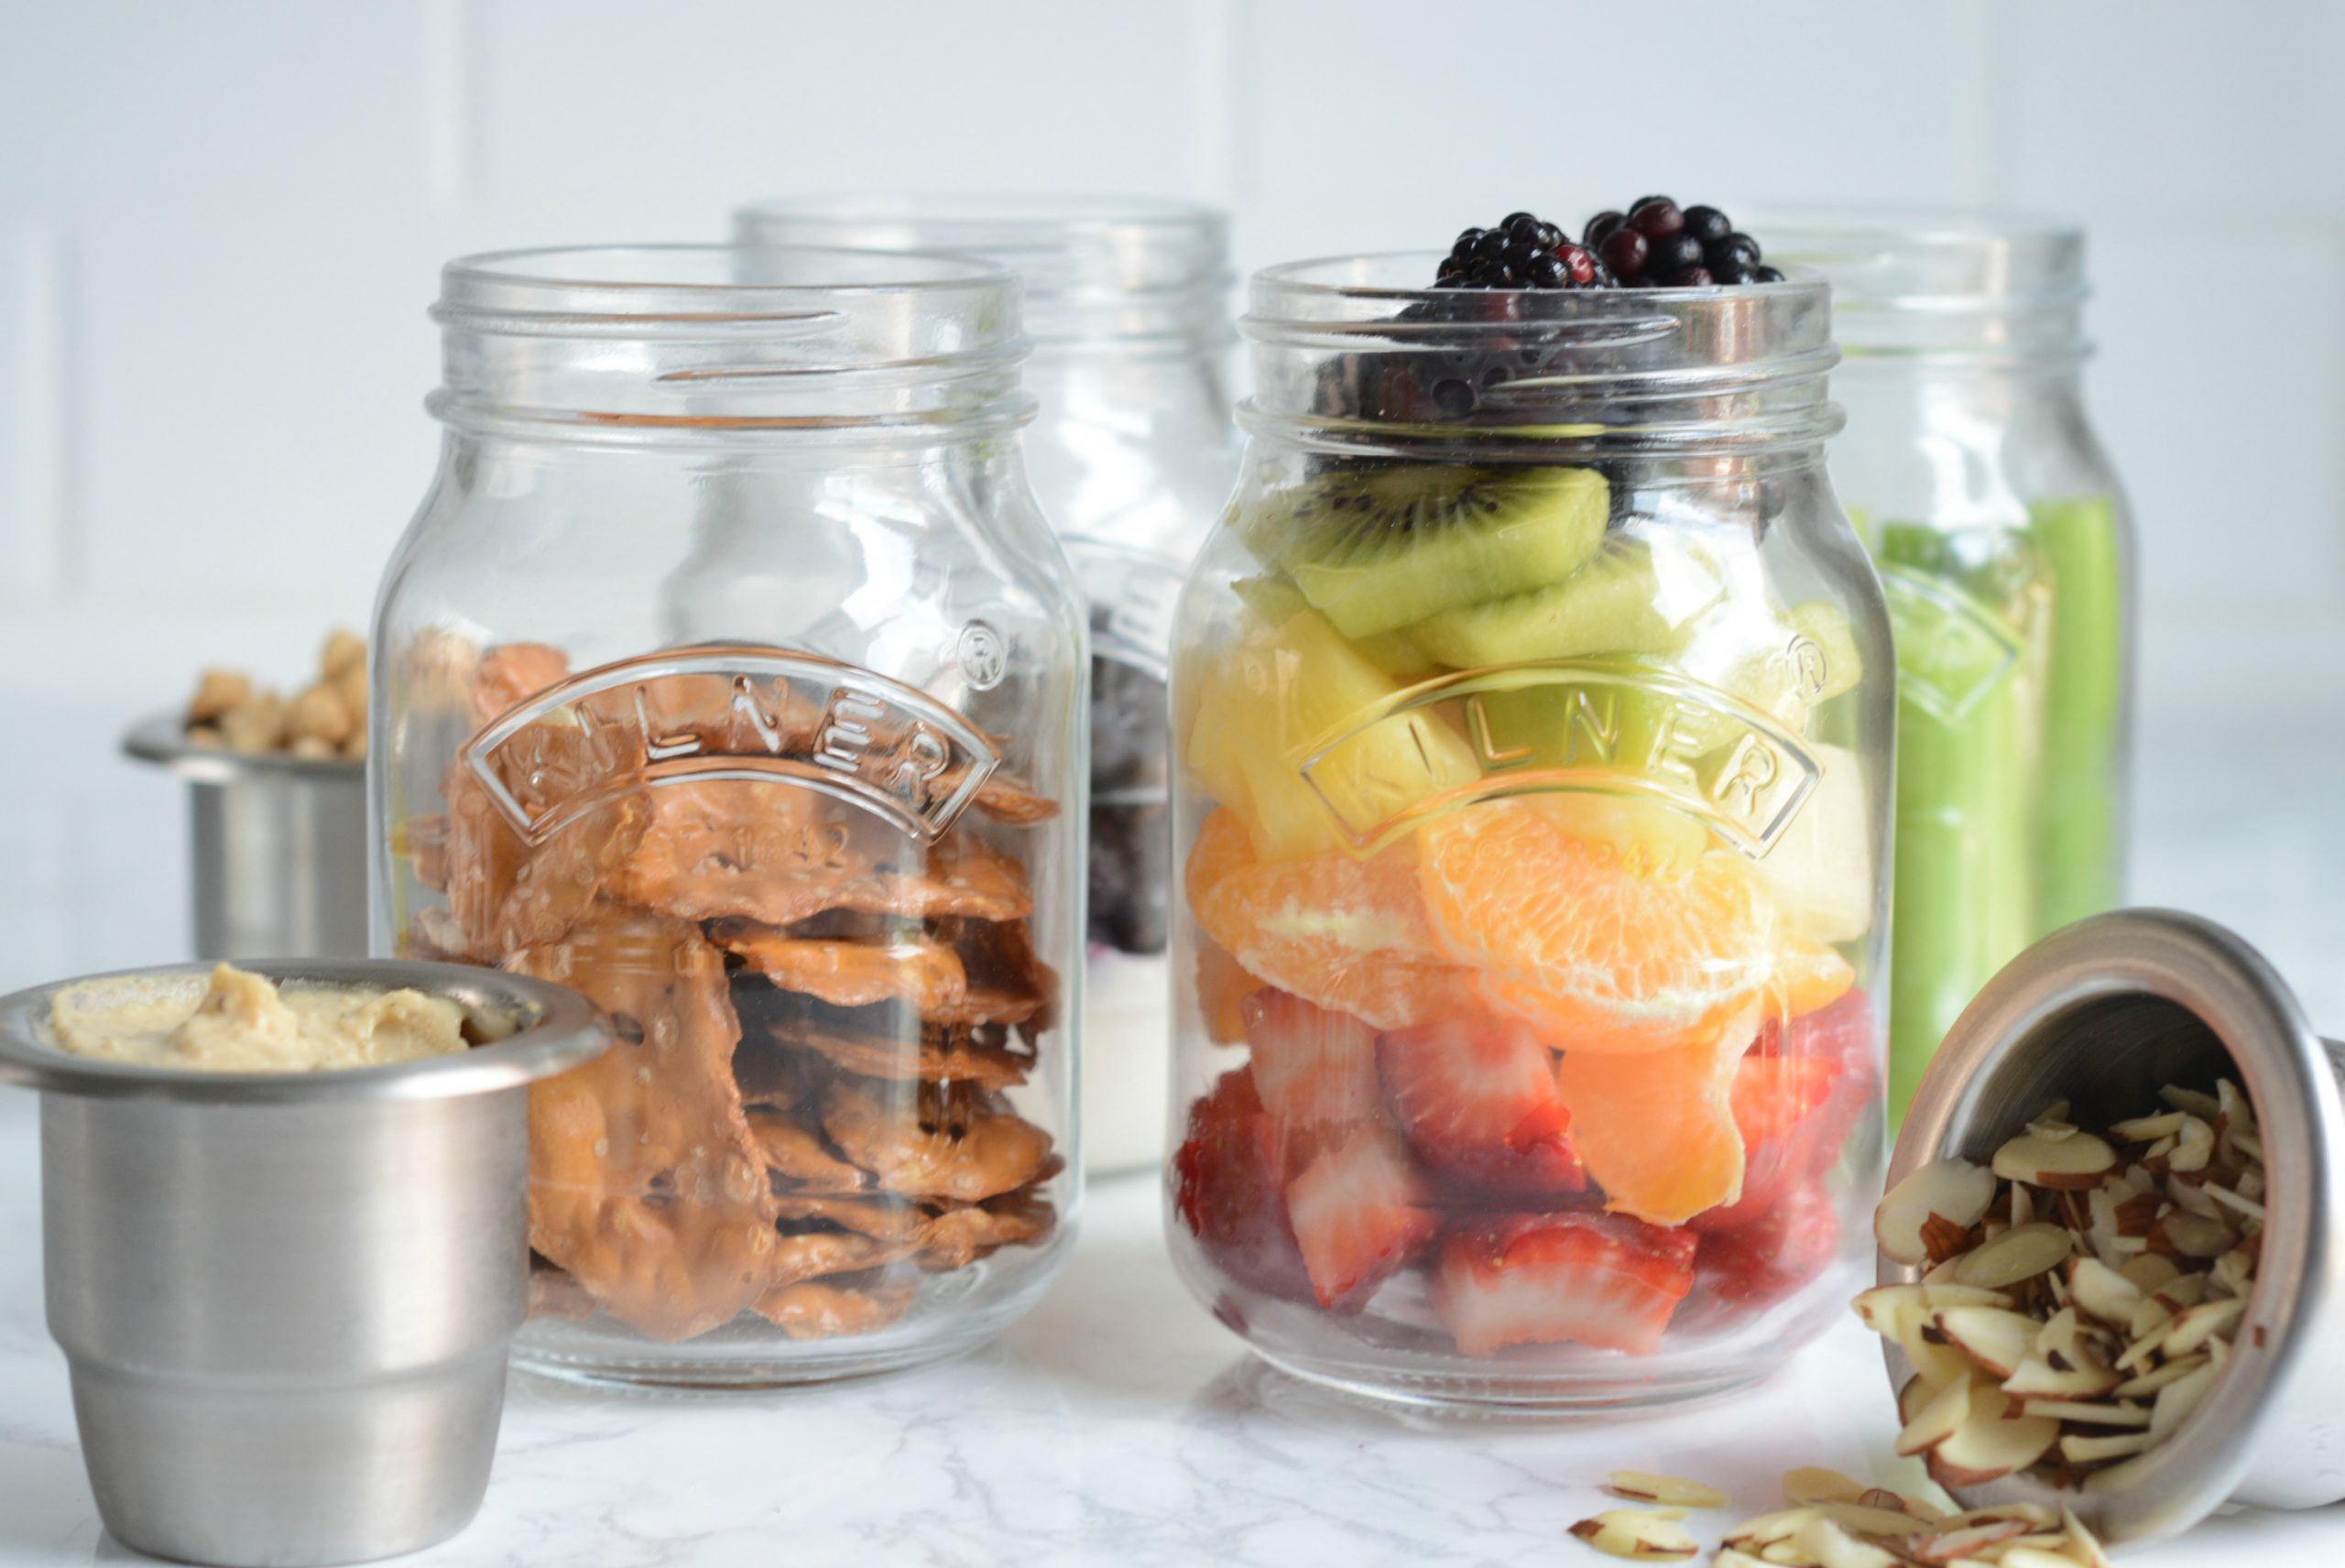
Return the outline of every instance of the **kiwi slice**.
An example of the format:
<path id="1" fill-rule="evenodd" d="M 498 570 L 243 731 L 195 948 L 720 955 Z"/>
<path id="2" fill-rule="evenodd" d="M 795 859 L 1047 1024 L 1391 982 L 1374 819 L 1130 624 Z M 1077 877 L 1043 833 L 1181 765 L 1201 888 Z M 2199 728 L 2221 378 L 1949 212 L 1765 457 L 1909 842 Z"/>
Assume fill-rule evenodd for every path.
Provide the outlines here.
<path id="1" fill-rule="evenodd" d="M 1249 549 L 1268 564 L 1289 573 L 1305 598 L 1347 638 L 1368 638 L 1448 611 L 1560 583 L 1590 560 L 1602 541 L 1609 514 L 1609 485 L 1593 470 L 1562 467 L 1484 468 L 1423 463 L 1380 463 L 1332 471 L 1242 515 L 1238 525 Z"/>
<path id="2" fill-rule="evenodd" d="M 1432 615 L 1411 629 L 1412 639 L 1428 655 L 1452 669 L 1469 669 L 1537 659 L 1666 652 L 1677 645 L 1693 618 L 1724 593 L 1723 581 L 1707 557 L 1675 546 L 1662 559 L 1644 539 L 1616 533 L 1584 564 L 1563 582 Z"/>

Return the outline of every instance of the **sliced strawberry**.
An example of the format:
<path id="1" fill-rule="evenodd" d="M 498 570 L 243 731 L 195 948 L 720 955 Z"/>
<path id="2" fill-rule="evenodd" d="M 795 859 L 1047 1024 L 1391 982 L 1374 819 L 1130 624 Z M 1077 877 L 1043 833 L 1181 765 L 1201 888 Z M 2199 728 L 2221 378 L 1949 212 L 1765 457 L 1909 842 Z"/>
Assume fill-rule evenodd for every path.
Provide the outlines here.
<path id="1" fill-rule="evenodd" d="M 1758 1220 L 1726 1234 L 1704 1234 L 1696 1260 L 1696 1270 L 1709 1291 L 1722 1301 L 1745 1305 L 1761 1305 L 1782 1298 L 1824 1273 L 1837 1256 L 1840 1233 L 1839 1220 L 1829 1188 L 1820 1179 L 1809 1178 L 1793 1186 Z"/>
<path id="2" fill-rule="evenodd" d="M 1880 1055 L 1881 1041 L 1867 994 L 1853 988 L 1827 1007 L 1793 1021 L 1784 1034 L 1787 1055 L 1837 1062 L 1840 1069 L 1830 1095 L 1800 1130 L 1808 1171 L 1825 1171 L 1836 1163 L 1850 1133 L 1870 1117 L 1877 1127 L 1881 1118 L 1881 1069 Z"/>
<path id="3" fill-rule="evenodd" d="M 1571 1117 L 1555 1078 L 1554 1056 L 1522 1022 L 1470 1015 L 1445 1018 L 1382 1035 L 1377 1044 L 1382 1086 L 1402 1131 L 1424 1165 L 1441 1175 L 1510 1197 L 1553 1198 L 1585 1192 L 1588 1179 L 1566 1136 Z"/>
<path id="4" fill-rule="evenodd" d="M 1285 992 L 1265 988 L 1247 997 L 1242 1006 L 1255 1084 L 1267 1113 L 1282 1175 L 1291 1180 L 1307 1168 L 1322 1150 L 1342 1145 L 1355 1129 L 1385 1115 L 1372 1028 L 1348 1015 L 1322 1008 Z"/>
<path id="5" fill-rule="evenodd" d="M 1743 1192 L 1737 1203 L 1697 1215 L 1689 1225 L 1705 1234 L 1723 1233 L 1759 1222 L 1773 1213 L 1797 1182 L 1835 1164 L 1850 1129 L 1874 1105 L 1880 1089 L 1871 1018 L 1864 993 L 1852 990 L 1824 1008 L 1792 1021 L 1787 1028 L 1771 1018 L 1740 1063 L 1732 1094 L 1733 1112 L 1748 1150 Z"/>
<path id="6" fill-rule="evenodd" d="M 1362 1304 L 1374 1286 L 1406 1262 L 1437 1228 L 1423 1183 L 1399 1138 L 1386 1126 L 1369 1124 L 1358 1127 L 1343 1143 L 1326 1148 L 1286 1190 L 1287 1209 L 1315 1298 L 1323 1307 L 1343 1311 Z"/>
<path id="7" fill-rule="evenodd" d="M 1238 1283 L 1290 1298 L 1305 1299 L 1310 1283 L 1287 1216 L 1271 1128 L 1249 1068 L 1225 1073 L 1209 1094 L 1190 1108 L 1185 1139 L 1172 1158 L 1172 1202 L 1176 1213 L 1218 1268 Z"/>
<path id="8" fill-rule="evenodd" d="M 1482 1356 L 1514 1345 L 1572 1342 L 1642 1356 L 1655 1350 L 1676 1307 L 1691 1289 L 1696 1238 L 1685 1230 L 1655 1226 L 1624 1215 L 1587 1212 L 1497 1216 L 1461 1229 L 1445 1240 L 1433 1291 L 1434 1307 L 1462 1353 Z"/>

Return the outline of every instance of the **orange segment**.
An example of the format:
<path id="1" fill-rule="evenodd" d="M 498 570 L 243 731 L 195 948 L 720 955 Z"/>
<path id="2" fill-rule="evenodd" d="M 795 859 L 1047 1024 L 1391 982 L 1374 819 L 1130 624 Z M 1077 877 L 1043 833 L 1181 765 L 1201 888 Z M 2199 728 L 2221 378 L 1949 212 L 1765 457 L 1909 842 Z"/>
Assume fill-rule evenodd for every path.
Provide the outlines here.
<path id="1" fill-rule="evenodd" d="M 1196 989 L 1199 1009 L 1210 1041 L 1225 1045 L 1243 1043 L 1247 1038 L 1242 1007 L 1246 998 L 1263 987 L 1261 982 L 1245 971 L 1225 949 L 1211 941 L 1200 941 L 1196 956 Z"/>
<path id="2" fill-rule="evenodd" d="M 1778 918 L 1741 856 L 1725 849 L 1706 850 L 1686 866 L 1630 851 L 1606 838 L 1577 834 L 1534 801 L 1514 798 L 1469 805 L 1424 826 L 1421 883 L 1442 948 L 1453 961 L 1480 970 L 1490 999 L 1531 1021 L 1552 1044 L 1580 1053 L 1654 1051 L 1709 1039 L 1718 1019 L 1754 997 L 1772 975 Z"/>
<path id="3" fill-rule="evenodd" d="M 1744 1007 L 1693 1041 L 1634 1055 L 1566 1051 L 1557 1068 L 1558 1082 L 1571 1115 L 1571 1141 L 1590 1175 L 1608 1195 L 1607 1208 L 1658 1225 L 1677 1225 L 1707 1210 L 1736 1202 L 1742 1190 L 1746 1150 L 1734 1111 L 1734 1088 L 1745 1049 L 1759 1026 L 1760 1010 Z"/>
<path id="4" fill-rule="evenodd" d="M 1380 1029 L 1402 1028 L 1474 997 L 1473 979 L 1441 958 L 1425 916 L 1413 848 L 1404 843 L 1362 862 L 1339 854 L 1250 865 L 1221 874 L 1192 904 L 1198 926 L 1251 975 L 1324 1007 L 1347 1012 Z"/>
<path id="5" fill-rule="evenodd" d="M 1201 902 L 1210 889 L 1231 872 L 1254 864 L 1256 858 L 1244 821 L 1231 809 L 1218 806 L 1201 823 L 1186 864 L 1185 887 L 1192 907 Z"/>

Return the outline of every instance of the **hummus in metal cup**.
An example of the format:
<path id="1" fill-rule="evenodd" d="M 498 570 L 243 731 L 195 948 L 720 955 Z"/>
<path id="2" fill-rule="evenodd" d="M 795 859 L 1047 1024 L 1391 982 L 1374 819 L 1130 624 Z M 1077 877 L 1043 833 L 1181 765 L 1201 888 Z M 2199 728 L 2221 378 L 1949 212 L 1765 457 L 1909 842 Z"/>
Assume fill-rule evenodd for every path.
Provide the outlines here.
<path id="1" fill-rule="evenodd" d="M 277 986 L 262 976 L 221 964 L 204 984 L 187 975 L 83 982 L 56 994 L 49 1021 L 58 1048 L 81 1056 L 154 1067 L 237 1073 L 300 1072 L 378 1066 L 457 1053 L 469 1048 L 464 1009 L 454 1002 L 411 989 L 373 990 L 319 985 Z"/>

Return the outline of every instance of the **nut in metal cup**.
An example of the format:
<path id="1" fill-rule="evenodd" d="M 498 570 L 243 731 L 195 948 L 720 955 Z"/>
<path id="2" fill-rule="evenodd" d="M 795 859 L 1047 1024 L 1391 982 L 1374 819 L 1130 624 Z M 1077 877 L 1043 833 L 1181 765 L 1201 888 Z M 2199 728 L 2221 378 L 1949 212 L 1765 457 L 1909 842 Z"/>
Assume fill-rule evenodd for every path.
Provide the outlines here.
<path id="1" fill-rule="evenodd" d="M 86 1465 L 102 1518 L 115 1538 L 145 1552 L 203 1563 L 288 1565 L 356 1563 L 418 1550 L 455 1534 L 481 1503 L 501 1414 L 508 1346 L 527 1310 L 527 1083 L 591 1059 L 610 1043 L 608 1020 L 575 992 L 540 982 L 464 966 L 398 962 L 259 961 L 250 966 L 274 981 L 419 989 L 460 1002 L 493 1041 L 455 1055 L 370 1069 L 256 1074 L 156 1069 L 71 1056 L 49 1043 L 52 985 L 0 999 L 0 1080 L 40 1088 L 47 1318 L 67 1357 Z M 177 965 L 136 975 L 186 974 L 199 985 L 206 965 Z"/>
<path id="2" fill-rule="evenodd" d="M 367 835 L 365 763 L 354 759 L 305 759 L 287 754 L 245 754 L 191 745 L 177 716 L 166 715 L 138 724 L 123 740 L 129 756 L 162 766 L 190 781 L 191 889 L 194 951 L 200 958 L 234 960 L 248 955 L 362 958 L 368 953 Z"/>
<path id="3" fill-rule="evenodd" d="M 1933 1061 L 1902 1130 L 1888 1179 L 1892 1185 L 1924 1164 L 1954 1155 L 1982 1164 L 2050 1100 L 2067 1098 L 2075 1123 L 2091 1128 L 2148 1112 L 2168 1083 L 2210 1090 L 2218 1077 L 2230 1076 L 2252 1101 L 2263 1144 L 2267 1212 L 2254 1286 L 2226 1371 L 2194 1412 L 2155 1450 L 2091 1476 L 2082 1490 L 2062 1492 L 2024 1475 L 1955 1492 L 1968 1507 L 2007 1501 L 2067 1502 L 2112 1542 L 2140 1541 L 2176 1535 L 2226 1502 L 2298 1509 L 2345 1500 L 2345 1291 L 2340 1286 L 2340 1225 L 2345 1223 L 2345 1047 L 2318 1038 L 2284 982 L 2254 949 L 2228 930 L 2182 912 L 2137 909 L 2088 919 L 2036 943 L 1995 976 L 1960 1017 Z M 1892 1388 L 1901 1388 L 1912 1370 L 1893 1345 L 1887 1351 Z M 1882 1283 L 1911 1282 L 1922 1270 L 1882 1260 Z"/>

